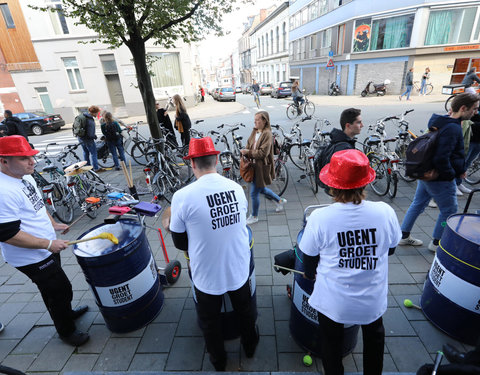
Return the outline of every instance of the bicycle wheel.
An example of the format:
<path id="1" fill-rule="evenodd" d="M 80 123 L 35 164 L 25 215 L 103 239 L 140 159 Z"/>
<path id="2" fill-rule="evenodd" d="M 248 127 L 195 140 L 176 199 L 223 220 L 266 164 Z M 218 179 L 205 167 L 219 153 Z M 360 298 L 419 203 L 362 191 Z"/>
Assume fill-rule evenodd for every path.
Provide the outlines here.
<path id="1" fill-rule="evenodd" d="M 95 186 L 95 190 L 99 192 L 100 193 L 106 193 L 107 191 L 107 187 L 105 183 L 98 175 L 98 174 L 90 170 L 91 171 L 87 171 L 86 176 L 86 177 L 90 182 L 91 184 Z"/>
<path id="2" fill-rule="evenodd" d="M 380 196 L 383 196 L 387 194 L 389 190 L 390 181 L 390 177 L 387 168 L 386 163 L 382 162 L 377 156 L 370 155 L 369 158 L 371 167 L 375 170 L 376 174 L 376 178 L 370 185 L 375 193 Z"/>
<path id="3" fill-rule="evenodd" d="M 145 166 L 147 163 L 145 156 L 147 153 L 148 148 L 148 144 L 145 142 L 138 142 L 133 145 L 129 153 L 137 164 Z"/>
<path id="4" fill-rule="evenodd" d="M 466 182 L 472 185 L 478 184 L 480 181 L 480 160 L 478 157 L 477 159 L 473 161 L 469 168 L 467 169 L 465 178 Z"/>
<path id="5" fill-rule="evenodd" d="M 388 192 L 389 197 L 394 199 L 397 193 L 398 183 L 398 177 L 396 172 L 393 172 L 390 178 L 390 182 Z"/>
<path id="6" fill-rule="evenodd" d="M 406 175 L 406 152 L 408 145 L 408 143 L 399 143 L 396 148 L 395 151 L 399 158 L 398 167 L 398 173 L 400 177 L 401 178 L 405 181 L 408 182 L 412 182 L 416 180 Z"/>
<path id="7" fill-rule="evenodd" d="M 275 162 L 275 178 L 272 182 L 270 186 L 269 186 L 271 190 L 279 196 L 280 196 L 284 193 L 286 189 L 288 184 L 289 176 L 288 171 L 285 165 L 281 161 L 277 160 Z"/>
<path id="8" fill-rule="evenodd" d="M 431 94 L 433 90 L 433 85 L 431 84 L 426 84 L 425 90 L 427 91 L 425 91 L 426 95 L 427 95 Z"/>
<path id="9" fill-rule="evenodd" d="M 452 99 L 456 96 L 454 95 L 450 96 L 446 101 L 444 107 L 445 107 L 445 111 L 448 112 L 450 109 Z"/>
<path id="10" fill-rule="evenodd" d="M 304 111 L 307 116 L 312 116 L 315 112 L 315 106 L 313 102 L 307 101 L 304 106 Z"/>
<path id="11" fill-rule="evenodd" d="M 305 147 L 298 143 L 295 143 L 290 146 L 289 151 L 289 155 L 290 159 L 295 166 L 301 170 L 305 170 L 305 156 L 302 148 Z"/>
<path id="12" fill-rule="evenodd" d="M 52 204 L 54 216 L 63 223 L 68 224 L 72 222 L 74 213 L 73 200 L 69 199 L 69 195 L 67 190 L 65 186 L 59 183 L 53 183 Z"/>
<path id="13" fill-rule="evenodd" d="M 307 168 L 306 172 L 311 186 L 314 194 L 316 194 L 318 191 L 318 186 L 316 182 L 315 170 L 314 163 L 314 159 L 312 158 L 308 158 Z"/>
<path id="14" fill-rule="evenodd" d="M 103 168 L 112 168 L 114 167 L 114 163 L 113 158 L 110 152 L 105 157 L 97 159 L 98 163 L 99 166 Z"/>
<path id="15" fill-rule="evenodd" d="M 295 104 L 291 103 L 287 108 L 286 113 L 288 119 L 292 120 L 296 119 L 299 115 L 300 114 L 298 108 Z"/>

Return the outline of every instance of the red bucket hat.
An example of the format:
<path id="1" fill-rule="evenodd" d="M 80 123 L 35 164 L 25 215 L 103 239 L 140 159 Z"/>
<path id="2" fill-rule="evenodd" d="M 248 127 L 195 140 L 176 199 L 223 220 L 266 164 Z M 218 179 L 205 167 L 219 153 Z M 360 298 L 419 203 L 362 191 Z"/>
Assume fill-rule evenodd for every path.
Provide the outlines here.
<path id="1" fill-rule="evenodd" d="M 26 139 L 22 136 L 16 135 L 1 137 L 0 140 L 0 156 L 33 156 L 35 155 L 40 151 L 32 149 L 30 145 Z"/>
<path id="2" fill-rule="evenodd" d="M 328 186 L 337 189 L 345 190 L 359 188 L 365 186 L 374 180 L 376 175 L 374 169 L 370 167 L 369 160 L 363 152 L 357 150 L 352 149 L 348 150 L 345 150 L 334 153 L 329 164 L 325 165 L 322 169 L 319 176 L 320 180 Z"/>
<path id="3" fill-rule="evenodd" d="M 214 155 L 218 155 L 220 152 L 215 149 L 212 139 L 209 137 L 205 137 L 203 138 L 191 138 L 189 145 L 189 151 L 188 155 L 184 157 L 185 160 L 189 159 L 203 156 Z"/>

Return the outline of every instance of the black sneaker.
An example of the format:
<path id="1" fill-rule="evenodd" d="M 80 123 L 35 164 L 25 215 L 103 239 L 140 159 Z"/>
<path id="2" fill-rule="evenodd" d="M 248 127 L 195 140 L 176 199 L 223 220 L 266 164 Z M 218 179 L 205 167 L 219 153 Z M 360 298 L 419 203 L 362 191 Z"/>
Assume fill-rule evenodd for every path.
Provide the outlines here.
<path id="1" fill-rule="evenodd" d="M 86 305 L 82 305 L 84 306 L 80 306 L 75 309 L 72 310 L 72 317 L 75 321 L 77 319 L 86 312 L 88 311 L 88 306 Z"/>
<path id="2" fill-rule="evenodd" d="M 76 330 L 73 333 L 68 336 L 59 335 L 61 340 L 68 344 L 72 346 L 80 346 L 86 343 L 89 339 L 89 334 Z"/>

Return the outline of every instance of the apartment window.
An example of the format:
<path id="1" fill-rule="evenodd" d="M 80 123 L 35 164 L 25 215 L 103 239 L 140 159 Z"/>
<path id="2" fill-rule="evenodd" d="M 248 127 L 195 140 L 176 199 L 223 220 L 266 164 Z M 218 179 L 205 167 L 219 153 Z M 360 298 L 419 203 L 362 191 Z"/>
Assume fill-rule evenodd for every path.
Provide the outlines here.
<path id="1" fill-rule="evenodd" d="M 261 45 L 260 38 L 258 38 L 258 56 L 260 56 L 260 51 Z"/>
<path id="2" fill-rule="evenodd" d="M 261 54 L 259 55 L 264 56 L 265 54 L 265 49 L 264 40 L 264 36 L 262 36 L 262 45 Z"/>
<path id="3" fill-rule="evenodd" d="M 286 28 L 286 24 L 284 21 L 283 26 L 283 40 L 282 38 L 283 44 L 283 49 L 281 50 L 285 51 L 286 49 L 287 37 Z"/>
<path id="4" fill-rule="evenodd" d="M 107 54 L 105 55 L 99 55 L 102 66 L 105 74 L 118 74 L 118 72 L 114 54 Z"/>
<path id="5" fill-rule="evenodd" d="M 293 17 L 295 18 L 294 23 L 294 28 L 296 28 L 300 26 L 301 26 L 301 12 L 299 12 Z"/>
<path id="6" fill-rule="evenodd" d="M 52 10 L 48 12 L 51 20 L 54 31 L 56 35 L 69 34 L 69 31 L 65 16 L 64 15 L 63 9 L 61 4 L 51 4 L 50 7 Z"/>
<path id="7" fill-rule="evenodd" d="M 160 88 L 174 86 L 178 86 L 182 85 L 181 70 L 180 71 L 179 53 L 151 53 L 152 56 L 160 57 L 152 64 L 152 71 L 154 75 L 151 79 L 154 88 Z"/>
<path id="8" fill-rule="evenodd" d="M 15 24 L 12 16 L 7 3 L 2 3 L 4 4 L 0 4 L 0 8 L 7 28 L 15 28 Z"/>
<path id="9" fill-rule="evenodd" d="M 63 62 L 68 78 L 71 90 L 84 90 L 84 85 L 81 76 L 77 61 L 75 57 L 65 57 L 67 58 L 62 58 Z"/>
<path id="10" fill-rule="evenodd" d="M 313 3 L 309 5 L 309 20 L 311 21 L 317 18 L 318 16 L 319 3 L 318 1 L 314 1 Z"/>
<path id="11" fill-rule="evenodd" d="M 337 55 L 342 55 L 344 51 L 344 47 L 345 29 L 345 24 L 338 26 L 337 41 Z"/>
<path id="12" fill-rule="evenodd" d="M 265 55 L 269 54 L 268 53 L 269 47 L 268 38 L 268 34 L 265 34 Z"/>
<path id="13" fill-rule="evenodd" d="M 446 10 L 431 11 L 429 19 L 425 41 L 425 45 L 457 44 L 458 43 L 469 42 L 477 10 L 477 8 L 472 7 L 468 8 Z"/>
<path id="14" fill-rule="evenodd" d="M 293 16 L 289 18 L 289 26 L 290 30 L 291 30 L 295 28 L 294 17 L 295 16 Z"/>
<path id="15" fill-rule="evenodd" d="M 320 16 L 328 12 L 328 0 L 320 0 L 319 3 L 319 16 Z"/>
<path id="16" fill-rule="evenodd" d="M 308 22 L 308 7 L 305 7 L 301 12 L 301 24 L 299 25 L 302 25 Z"/>
<path id="17" fill-rule="evenodd" d="M 321 32 L 319 37 L 320 39 L 320 56 L 327 56 L 331 49 L 331 42 L 332 30 L 331 28 Z"/>
<path id="18" fill-rule="evenodd" d="M 280 50 L 280 45 L 279 41 L 280 43 L 279 37 L 280 39 L 279 32 L 279 28 L 277 25 L 276 30 L 276 52 L 278 53 Z"/>
<path id="19" fill-rule="evenodd" d="M 274 52 L 274 41 L 273 30 L 270 31 L 270 36 L 271 50 L 271 54 L 275 53 Z"/>
<path id="20" fill-rule="evenodd" d="M 400 48 L 409 47 L 415 14 L 410 15 L 374 20 L 372 24 L 371 35 L 370 50 L 378 50 Z"/>

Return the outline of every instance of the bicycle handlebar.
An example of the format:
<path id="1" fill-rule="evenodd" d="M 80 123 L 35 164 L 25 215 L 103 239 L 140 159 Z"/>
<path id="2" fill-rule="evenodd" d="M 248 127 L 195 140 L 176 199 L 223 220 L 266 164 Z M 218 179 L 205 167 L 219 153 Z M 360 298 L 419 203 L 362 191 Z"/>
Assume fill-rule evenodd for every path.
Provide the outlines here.
<path id="1" fill-rule="evenodd" d="M 408 114 L 409 113 L 414 111 L 414 109 L 409 110 L 405 111 L 404 116 Z"/>

